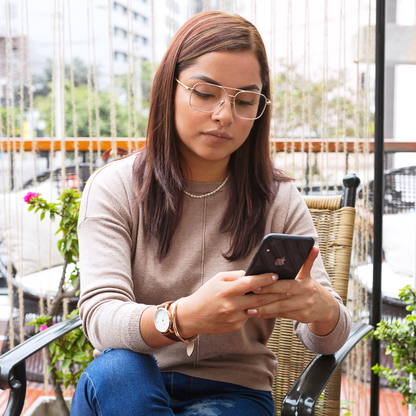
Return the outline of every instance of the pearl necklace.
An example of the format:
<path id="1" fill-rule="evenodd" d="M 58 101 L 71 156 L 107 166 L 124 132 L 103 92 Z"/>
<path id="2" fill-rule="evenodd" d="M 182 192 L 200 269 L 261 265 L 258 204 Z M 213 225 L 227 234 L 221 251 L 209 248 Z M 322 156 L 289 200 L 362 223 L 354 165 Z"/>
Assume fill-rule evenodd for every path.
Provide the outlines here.
<path id="1" fill-rule="evenodd" d="M 184 190 L 183 192 L 187 195 L 194 198 L 204 198 L 214 194 L 220 190 L 226 183 L 228 180 L 230 176 L 230 174 L 228 174 L 226 178 L 222 184 L 217 187 L 214 191 L 207 193 L 203 195 L 194 195 Z"/>

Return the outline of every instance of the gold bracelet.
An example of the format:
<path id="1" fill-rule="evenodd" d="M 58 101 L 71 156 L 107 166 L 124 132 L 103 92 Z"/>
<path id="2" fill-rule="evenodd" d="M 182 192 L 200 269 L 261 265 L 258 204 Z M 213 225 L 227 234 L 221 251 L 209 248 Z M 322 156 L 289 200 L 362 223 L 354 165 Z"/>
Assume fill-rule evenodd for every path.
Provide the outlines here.
<path id="1" fill-rule="evenodd" d="M 184 343 L 189 344 L 193 342 L 198 338 L 198 334 L 195 335 L 189 338 L 184 338 L 179 334 L 176 321 L 176 311 L 178 303 L 184 298 L 180 298 L 179 300 L 175 301 L 172 307 L 172 311 L 173 329 L 175 334 L 178 339 Z"/>

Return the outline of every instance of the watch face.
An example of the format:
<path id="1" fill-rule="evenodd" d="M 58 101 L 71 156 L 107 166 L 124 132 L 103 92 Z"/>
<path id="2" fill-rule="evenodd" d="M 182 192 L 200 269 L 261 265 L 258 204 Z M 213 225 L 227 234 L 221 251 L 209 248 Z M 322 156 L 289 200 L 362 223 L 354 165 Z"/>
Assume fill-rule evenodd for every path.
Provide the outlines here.
<path id="1" fill-rule="evenodd" d="M 167 332 L 169 327 L 170 322 L 169 321 L 169 312 L 165 309 L 158 309 L 155 314 L 154 321 L 156 329 L 160 332 L 163 333 Z"/>

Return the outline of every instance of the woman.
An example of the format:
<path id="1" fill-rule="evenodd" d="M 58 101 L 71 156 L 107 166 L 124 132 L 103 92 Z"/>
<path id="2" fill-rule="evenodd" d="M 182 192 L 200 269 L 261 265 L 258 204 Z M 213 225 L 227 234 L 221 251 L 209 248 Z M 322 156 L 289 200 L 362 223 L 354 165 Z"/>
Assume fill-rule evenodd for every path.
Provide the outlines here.
<path id="1" fill-rule="evenodd" d="M 269 70 L 264 45 L 256 28 L 244 18 L 210 10 L 194 16 L 175 35 L 153 81 L 146 149 L 106 165 L 90 179 L 84 192 L 79 223 L 82 282 L 82 292 L 79 304 L 85 332 L 101 355 L 87 368 L 78 385 L 72 405 L 72 415 L 209 415 L 274 415 L 271 387 L 277 366 L 276 357 L 266 348 L 276 317 L 292 318 L 297 335 L 310 350 L 330 354 L 342 346 L 349 333 L 350 317 L 340 298 L 332 289 L 317 248 L 313 248 L 297 278 L 292 281 L 280 281 L 277 275 L 245 276 L 245 272 L 263 236 L 271 232 L 317 236 L 305 204 L 289 178 L 274 168 L 269 155 L 270 95 Z"/>

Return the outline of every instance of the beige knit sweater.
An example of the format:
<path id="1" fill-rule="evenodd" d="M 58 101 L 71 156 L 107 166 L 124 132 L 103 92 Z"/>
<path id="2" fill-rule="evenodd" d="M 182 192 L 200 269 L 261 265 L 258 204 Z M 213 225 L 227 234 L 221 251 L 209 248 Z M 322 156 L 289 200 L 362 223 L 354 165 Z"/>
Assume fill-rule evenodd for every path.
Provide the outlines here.
<path id="1" fill-rule="evenodd" d="M 200 199 L 185 197 L 182 219 L 175 234 L 167 257 L 161 263 L 156 259 L 157 241 L 148 242 L 143 230 L 143 213 L 136 206 L 132 183 L 133 156 L 107 164 L 91 177 L 83 193 L 79 221 L 80 264 L 82 280 L 81 284 L 80 313 L 86 335 L 99 351 L 110 347 L 154 354 L 162 371 L 175 371 L 197 377 L 232 383 L 259 390 L 270 390 L 277 367 L 276 357 L 266 346 L 274 325 L 274 319 L 250 318 L 242 328 L 234 332 L 221 335 L 200 335 L 191 356 L 187 357 L 185 344 L 179 343 L 157 350 L 150 348 L 140 335 L 140 320 L 143 310 L 149 305 L 156 305 L 190 295 L 219 271 L 246 270 L 255 251 L 245 259 L 233 262 L 226 261 L 221 254 L 228 251 L 230 238 L 229 234 L 220 233 L 220 224 L 226 208 L 229 183 L 212 196 Z M 276 200 L 268 207 L 265 234 L 270 232 L 317 236 L 308 210 L 293 183 L 281 183 Z M 307 348 L 319 353 L 332 353 L 341 347 L 348 336 L 351 323 L 350 315 L 337 294 L 332 291 L 340 306 L 340 319 L 334 330 L 328 336 L 318 336 L 312 333 L 306 324 L 294 323 L 294 330 Z M 312 276 L 331 291 L 330 283 L 320 257 L 313 263 Z M 220 183 L 187 182 L 187 190 L 195 195 L 213 191 Z"/>

